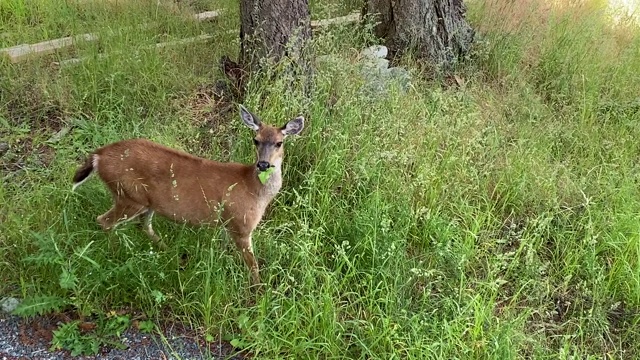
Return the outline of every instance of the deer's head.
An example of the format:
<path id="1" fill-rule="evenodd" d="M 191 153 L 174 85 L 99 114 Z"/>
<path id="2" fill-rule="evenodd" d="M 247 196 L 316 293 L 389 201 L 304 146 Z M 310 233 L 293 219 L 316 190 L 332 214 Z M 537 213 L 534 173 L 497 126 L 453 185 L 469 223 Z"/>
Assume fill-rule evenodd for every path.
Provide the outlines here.
<path id="1" fill-rule="evenodd" d="M 264 124 L 261 121 L 257 116 L 245 108 L 244 106 L 240 105 L 240 111 L 241 117 L 246 126 L 247 126 L 256 132 L 254 139 L 257 156 L 256 166 L 259 171 L 265 171 L 272 167 L 280 168 L 284 154 L 283 142 L 286 136 L 299 134 L 302 130 L 304 126 L 304 118 L 301 116 L 295 118 L 281 127 L 276 127 Z"/>

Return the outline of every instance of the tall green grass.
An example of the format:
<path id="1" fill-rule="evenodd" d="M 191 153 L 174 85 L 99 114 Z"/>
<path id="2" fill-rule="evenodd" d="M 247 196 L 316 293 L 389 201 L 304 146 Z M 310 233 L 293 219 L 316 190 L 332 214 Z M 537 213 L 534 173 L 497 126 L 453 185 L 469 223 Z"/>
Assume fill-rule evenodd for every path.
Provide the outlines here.
<path id="1" fill-rule="evenodd" d="M 83 154 L 98 146 L 124 137 L 143 136 L 214 159 L 226 154 L 235 161 L 252 162 L 250 134 L 235 115 L 215 117 L 219 109 L 215 103 L 194 101 L 194 95 L 219 77 L 214 65 L 221 54 L 236 53 L 233 34 L 209 44 L 156 52 L 138 47 L 156 41 L 157 28 L 123 34 L 117 30 L 129 24 L 130 14 L 118 10 L 91 31 L 112 32 L 102 47 L 77 50 L 89 56 L 102 49 L 125 55 L 90 60 L 74 68 L 53 71 L 44 60 L 21 65 L 2 64 L 2 139 L 11 145 L 1 187 L 0 292 L 28 297 L 57 296 L 86 314 L 133 306 L 157 320 L 178 318 L 209 335 L 223 338 L 261 358 L 538 358 L 635 358 L 638 354 L 637 322 L 640 303 L 638 152 L 640 37 L 635 24 L 612 25 L 597 4 L 548 7 L 532 0 L 525 8 L 497 0 L 470 3 L 470 19 L 481 35 L 473 56 L 456 74 L 465 80 L 463 87 L 447 88 L 420 78 L 419 66 L 406 59 L 414 75 L 412 88 L 406 93 L 396 89 L 377 99 L 363 93 L 354 51 L 376 40 L 357 29 L 339 28 L 316 35 L 314 47 L 318 53 L 338 55 L 340 62 L 325 62 L 317 69 L 311 102 L 300 98 L 287 78 L 252 82 L 246 103 L 269 123 L 283 123 L 302 112 L 308 119 L 304 134 L 286 142 L 285 184 L 254 236 L 256 254 L 261 262 L 265 290 L 257 295 L 247 288 L 249 274 L 222 231 L 188 227 L 157 219 L 156 230 L 167 238 L 168 251 L 156 251 L 143 233 L 128 225 L 108 234 L 99 231 L 94 219 L 111 205 L 106 189 L 97 181 L 90 181 L 71 194 L 69 179 Z M 238 23 L 229 20 L 209 25 L 196 24 L 169 12 L 160 19 L 173 37 L 187 37 L 203 31 L 222 35 Z M 134 5 L 138 22 L 159 20 L 152 5 Z M 42 7 L 43 28 L 55 27 L 59 11 Z M 85 31 L 81 15 L 71 12 L 64 24 Z M 61 124 L 71 128 L 58 142 L 46 142 Z M 26 17 L 18 10 L 2 10 L 2 17 Z M 20 28 L 3 25 L 17 39 Z M 181 254 L 189 254 L 189 262 L 181 264 Z M 18 41 L 31 41 L 34 31 Z M 209 129 L 218 137 L 208 140 Z"/>

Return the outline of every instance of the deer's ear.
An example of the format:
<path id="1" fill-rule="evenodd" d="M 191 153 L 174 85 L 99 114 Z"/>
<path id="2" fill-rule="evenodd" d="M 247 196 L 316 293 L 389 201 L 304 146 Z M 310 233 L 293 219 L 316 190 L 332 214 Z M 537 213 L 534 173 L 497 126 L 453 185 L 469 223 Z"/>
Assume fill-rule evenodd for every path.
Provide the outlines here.
<path id="1" fill-rule="evenodd" d="M 286 124 L 280 129 L 281 131 L 285 136 L 290 135 L 296 135 L 300 133 L 303 129 L 304 127 L 304 118 L 303 116 L 299 116 L 294 119 L 290 121 Z"/>
<path id="2" fill-rule="evenodd" d="M 250 128 L 255 131 L 259 130 L 262 125 L 259 119 L 252 113 L 242 105 L 240 103 L 239 108 L 240 106 L 240 111 L 241 119 L 243 120 L 244 124 Z"/>

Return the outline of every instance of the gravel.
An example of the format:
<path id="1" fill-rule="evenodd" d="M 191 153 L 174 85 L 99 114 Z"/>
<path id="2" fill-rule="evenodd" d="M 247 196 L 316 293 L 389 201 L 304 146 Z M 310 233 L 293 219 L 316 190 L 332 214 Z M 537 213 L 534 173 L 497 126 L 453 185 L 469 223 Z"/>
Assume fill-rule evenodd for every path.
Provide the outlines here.
<path id="1" fill-rule="evenodd" d="M 131 328 L 122 335 L 120 340 L 128 347 L 124 350 L 103 348 L 97 356 L 82 356 L 72 357 L 68 351 L 49 351 L 52 331 L 56 329 L 59 321 L 52 317 L 43 316 L 30 319 L 26 319 L 0 312 L 0 360 L 24 360 L 99 359 L 122 360 L 163 359 L 245 359 L 240 355 L 234 355 L 235 351 L 232 346 L 223 341 L 207 343 L 195 335 L 193 331 L 178 324 L 166 326 L 163 330 L 163 340 L 159 335 L 145 334 Z"/>

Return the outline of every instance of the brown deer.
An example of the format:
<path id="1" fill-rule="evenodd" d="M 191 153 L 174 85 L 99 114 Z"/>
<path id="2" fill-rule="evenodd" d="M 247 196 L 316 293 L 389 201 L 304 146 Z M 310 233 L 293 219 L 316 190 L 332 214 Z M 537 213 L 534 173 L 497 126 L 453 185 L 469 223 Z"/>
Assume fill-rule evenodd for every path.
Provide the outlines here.
<path id="1" fill-rule="evenodd" d="M 250 270 L 252 283 L 256 284 L 260 282 L 258 265 L 255 258 L 252 245 L 252 233 L 262 218 L 266 208 L 281 188 L 282 182 L 281 167 L 284 155 L 283 142 L 286 136 L 299 134 L 304 126 L 304 119 L 301 115 L 279 128 L 263 124 L 258 117 L 240 104 L 240 114 L 244 124 L 255 131 L 254 143 L 256 147 L 257 161 L 251 165 L 218 162 L 201 158 L 142 139 L 125 140 L 107 145 L 94 151 L 75 173 L 73 191 L 86 180 L 92 172 L 96 172 L 112 193 L 114 204 L 110 210 L 97 217 L 97 222 L 107 231 L 122 223 L 140 217 L 144 231 L 162 248 L 167 248 L 152 228 L 152 217 L 156 213 L 178 222 L 212 226 L 223 225 L 242 253 L 244 261 Z"/>

